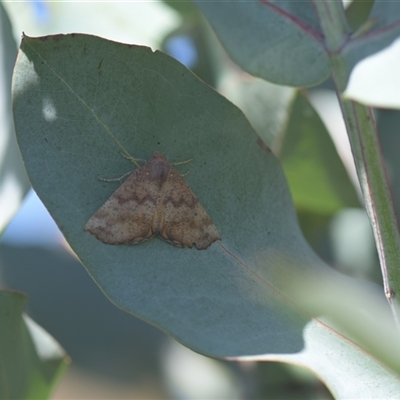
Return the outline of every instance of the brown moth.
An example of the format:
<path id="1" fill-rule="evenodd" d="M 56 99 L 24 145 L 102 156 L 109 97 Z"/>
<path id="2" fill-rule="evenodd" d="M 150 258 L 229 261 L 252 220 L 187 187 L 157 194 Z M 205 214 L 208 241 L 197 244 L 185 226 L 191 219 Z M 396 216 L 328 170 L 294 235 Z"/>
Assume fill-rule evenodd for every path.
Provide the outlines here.
<path id="1" fill-rule="evenodd" d="M 125 181 L 87 222 L 84 229 L 92 234 L 104 243 L 109 244 L 139 243 L 157 234 L 167 241 L 179 247 L 191 247 L 195 244 L 199 250 L 208 248 L 215 241 L 220 239 L 217 229 L 213 222 L 182 176 L 171 165 L 161 153 L 156 152 L 153 156 L 144 166 L 133 171 Z"/>

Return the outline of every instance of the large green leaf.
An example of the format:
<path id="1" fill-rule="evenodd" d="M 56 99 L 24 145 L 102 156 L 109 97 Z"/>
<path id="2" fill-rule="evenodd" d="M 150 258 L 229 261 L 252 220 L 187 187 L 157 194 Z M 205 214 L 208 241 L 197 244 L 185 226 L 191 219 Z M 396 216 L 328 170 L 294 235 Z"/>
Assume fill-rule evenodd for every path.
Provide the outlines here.
<path id="1" fill-rule="evenodd" d="M 8 291 L 0 291 L 0 399 L 44 399 L 49 397 L 50 392 L 69 362 L 68 358 L 58 344 L 50 335 L 23 313 L 23 309 L 27 300 L 26 296 L 21 293 Z"/>
<path id="2" fill-rule="evenodd" d="M 282 172 L 276 159 L 257 144 L 257 137 L 240 111 L 199 80 L 189 71 L 170 57 L 143 47 L 121 45 L 90 36 L 76 35 L 23 40 L 14 77 L 14 113 L 19 143 L 27 165 L 32 184 L 68 240 L 90 273 L 109 297 L 123 308 L 159 325 L 176 336 L 187 337 L 185 341 L 193 347 L 202 348 L 203 352 L 219 355 L 238 354 L 258 354 L 260 344 L 267 351 L 275 346 L 260 338 L 260 343 L 244 340 L 254 331 L 276 335 L 276 329 L 262 321 L 259 315 L 271 316 L 279 326 L 285 327 L 290 320 L 278 316 L 273 305 L 282 301 L 271 291 L 270 307 L 259 302 L 257 293 L 264 293 L 263 286 L 238 260 L 256 261 L 258 252 L 268 238 L 268 246 L 279 252 L 287 245 L 287 230 L 291 232 L 289 239 L 304 256 L 303 244 Z M 86 222 L 120 184 L 103 182 L 98 178 L 116 178 L 135 167 L 120 155 L 122 151 L 139 158 L 148 158 L 156 151 L 161 151 L 170 161 L 195 160 L 179 169 L 184 173 L 189 169 L 186 180 L 214 221 L 222 238 L 222 244 L 215 244 L 205 251 L 177 248 L 156 238 L 136 246 L 106 246 L 83 229 Z M 242 302 L 248 303 L 248 323 L 235 330 L 220 318 L 235 312 Z M 202 310 L 211 310 L 201 331 L 185 322 L 203 314 Z M 230 334 L 232 341 L 217 344 L 208 338 Z M 245 300 L 254 289 L 256 298 Z M 235 342 L 242 343 L 235 351 L 232 346 Z M 267 177 L 259 172 L 271 171 Z M 282 352 L 287 347 L 282 341 Z"/>
<path id="3" fill-rule="evenodd" d="M 274 155 L 258 142 L 257 136 L 241 112 L 176 61 L 163 54 L 144 47 L 119 44 L 84 34 L 39 38 L 23 38 L 13 80 L 14 114 L 19 142 L 32 184 L 89 273 L 109 298 L 121 308 L 159 327 L 196 351 L 217 357 L 241 358 L 247 357 L 298 362 L 311 368 L 327 381 L 335 393 L 344 395 L 353 389 L 352 380 L 361 379 L 364 368 L 379 369 L 381 375 L 393 386 L 400 388 L 398 359 L 393 356 L 395 346 L 387 320 L 387 308 L 381 293 L 333 272 L 316 257 L 301 235 L 282 170 Z M 85 223 L 119 185 L 97 179 L 119 177 L 134 167 L 119 152 L 140 158 L 149 158 L 156 151 L 161 151 L 171 161 L 194 160 L 179 168 L 182 173 L 190 171 L 185 178 L 217 226 L 222 239 L 204 251 L 178 248 L 157 238 L 137 245 L 105 245 L 83 230 Z M 338 306 L 342 309 L 345 291 L 355 293 L 338 326 L 311 316 L 323 313 L 322 305 Z M 334 345 L 343 348 L 335 356 L 352 371 L 353 362 L 363 366 L 352 373 L 331 368 L 329 346 Z M 378 307 L 383 320 L 374 331 L 370 325 L 370 314 L 360 310 L 372 306 Z M 383 329 L 391 346 L 390 351 L 379 342 L 371 342 L 365 332 L 376 332 Z M 346 326 L 347 319 L 362 326 L 360 336 L 353 325 Z M 369 396 L 388 395 L 379 388 Z M 339 300 L 336 291 L 339 287 L 342 292 Z M 342 385 L 346 377 L 349 386 Z"/>
<path id="4" fill-rule="evenodd" d="M 30 187 L 15 138 L 11 107 L 11 85 L 12 73 L 17 52 L 17 47 L 12 35 L 12 31 L 10 22 L 4 10 L 3 6 L 0 1 L 0 207 L 1 211 L 0 216 L 0 233 L 18 209 L 25 195 Z"/>

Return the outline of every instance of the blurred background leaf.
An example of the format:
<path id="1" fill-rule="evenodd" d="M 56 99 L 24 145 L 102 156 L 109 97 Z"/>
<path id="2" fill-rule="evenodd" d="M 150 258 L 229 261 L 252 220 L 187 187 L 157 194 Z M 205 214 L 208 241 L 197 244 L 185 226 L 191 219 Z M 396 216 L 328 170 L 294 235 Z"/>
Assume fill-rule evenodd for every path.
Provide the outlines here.
<path id="1" fill-rule="evenodd" d="M 27 299 L 22 293 L 7 291 L 0 291 L 0 397 L 4 399 L 20 399 L 47 398 L 69 362 L 68 358 L 55 340 L 30 318 L 22 313 Z"/>
<path id="2" fill-rule="evenodd" d="M 388 2 L 379 0 L 373 1 L 357 1 L 352 2 L 347 9 L 347 14 L 350 24 L 361 37 L 364 32 L 366 37 L 357 38 L 345 51 L 349 63 L 354 66 L 358 62 L 351 74 L 346 93 L 349 98 L 368 105 L 377 107 L 400 108 L 400 95 L 397 89 L 400 84 L 398 71 L 400 67 L 400 42 L 398 38 L 400 34 L 399 24 L 400 20 L 400 8 L 398 2 Z"/>
<path id="3" fill-rule="evenodd" d="M 366 58 L 378 52 L 380 52 L 393 43 L 400 35 L 400 3 L 396 2 L 389 2 L 382 0 L 375 0 L 367 19 L 358 29 L 353 35 L 353 40 L 349 40 L 342 49 L 344 55 L 347 62 L 349 74 L 357 63 Z M 359 94 L 355 96 L 362 100 L 362 91 L 358 90 Z M 387 101 L 390 100 L 390 93 L 386 93 Z M 382 72 L 382 68 L 376 68 L 375 75 L 378 71 Z M 366 2 L 366 9 L 370 4 L 369 0 Z M 396 71 L 396 67 L 392 66 L 392 71 Z M 378 81 L 374 77 L 371 81 Z M 364 12 L 359 13 L 364 17 Z M 390 78 L 395 77 L 391 73 Z M 350 81 L 349 86 L 353 86 Z M 353 15 L 350 11 L 350 17 Z M 398 106 L 400 99 L 398 98 Z"/>
<path id="4" fill-rule="evenodd" d="M 297 209 L 323 215 L 331 215 L 346 207 L 356 207 L 360 205 L 356 192 L 342 163 L 330 136 L 320 118 L 304 96 L 299 92 L 292 105 L 290 117 L 277 152 L 282 164 Z"/>
<path id="5" fill-rule="evenodd" d="M 32 320 L 21 313 L 27 298 L 20 293 L 14 292 L 0 291 L 0 372 L 0 398 L 47 398 L 68 364 L 68 358 L 53 338 Z M 11 24 L 1 2 L 0 4 L 0 210 L 0 234 L 2 234 L 8 222 L 18 210 L 30 186 L 16 140 L 11 108 L 11 84 L 12 74 L 17 52 L 17 47 L 13 37 Z"/>
<path id="6" fill-rule="evenodd" d="M 213 27 L 226 50 L 237 64 L 250 74 L 260 77 L 274 83 L 293 86 L 312 86 L 326 79 L 329 74 L 329 65 L 327 56 L 322 45 L 317 16 L 311 2 L 285 2 L 277 4 L 270 2 L 220 3 L 193 1 Z"/>
<path id="7" fill-rule="evenodd" d="M 17 211 L 30 186 L 20 155 L 15 136 L 11 107 L 11 81 L 13 69 L 17 52 L 17 47 L 12 34 L 11 24 L 1 2 L 0 2 L 0 209 L 2 210 L 0 214 L 0 235 L 6 225 Z"/>

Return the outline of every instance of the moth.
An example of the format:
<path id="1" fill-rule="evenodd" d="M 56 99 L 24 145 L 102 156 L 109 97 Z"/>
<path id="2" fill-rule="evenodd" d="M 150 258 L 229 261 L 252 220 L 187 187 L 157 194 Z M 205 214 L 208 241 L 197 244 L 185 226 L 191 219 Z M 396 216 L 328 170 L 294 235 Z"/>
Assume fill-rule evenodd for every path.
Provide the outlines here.
<path id="1" fill-rule="evenodd" d="M 84 229 L 106 244 L 122 244 L 139 243 L 155 235 L 159 235 L 165 240 L 179 247 L 191 247 L 195 245 L 199 250 L 207 249 L 213 242 L 220 239 L 217 228 L 208 214 L 181 175 L 172 166 L 161 153 L 156 152 L 144 166 L 133 171 L 129 176 L 111 196 L 93 215 L 87 222 Z"/>

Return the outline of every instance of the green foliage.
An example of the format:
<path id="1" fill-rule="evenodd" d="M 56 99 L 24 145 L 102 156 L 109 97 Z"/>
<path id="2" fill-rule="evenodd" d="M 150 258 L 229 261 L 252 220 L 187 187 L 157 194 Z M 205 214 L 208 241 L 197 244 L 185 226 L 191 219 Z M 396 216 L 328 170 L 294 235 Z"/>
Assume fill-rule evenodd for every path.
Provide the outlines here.
<path id="1" fill-rule="evenodd" d="M 278 153 L 289 184 L 295 205 L 298 210 L 312 212 L 318 214 L 331 215 L 345 207 L 358 207 L 359 203 L 356 192 L 338 155 L 334 145 L 324 125 L 305 97 L 299 94 L 293 103 L 288 124 L 282 138 L 282 142 Z"/>
<path id="2" fill-rule="evenodd" d="M 0 290 L 0 399 L 19 399 L 48 398 L 54 385 L 68 364 L 68 358 L 55 340 L 23 313 L 23 309 L 27 300 L 24 294 Z M 11 105 L 11 79 L 17 51 L 15 42 L 12 36 L 11 24 L 0 2 L 0 132 L 1 136 L 0 145 L 0 202 L 1 206 L 0 225 L 0 235 L 19 207 L 30 186 L 20 155 L 16 140 L 12 118 Z"/>
<path id="3" fill-rule="evenodd" d="M 304 366 L 317 374 L 336 397 L 396 398 L 400 388 L 399 341 L 382 289 L 341 275 L 326 265 L 307 244 L 298 225 L 292 198 L 299 212 L 324 223 L 341 208 L 358 206 L 358 199 L 326 129 L 304 94 L 268 85 L 227 67 L 221 51 L 216 59 L 239 83 L 229 96 L 240 108 L 232 104 L 178 62 L 163 53 L 142 46 L 126 45 L 87 35 L 73 34 L 37 38 L 23 37 L 13 77 L 13 112 L 18 141 L 30 181 L 86 269 L 108 298 L 120 308 L 153 324 L 196 351 L 213 357 L 278 361 Z M 208 19 L 230 55 L 247 72 L 276 83 L 303 87 L 317 85 L 333 73 L 337 89 L 343 89 L 356 62 L 391 43 L 398 35 L 398 4 L 376 1 L 369 16 L 350 21 L 356 32 L 351 31 L 341 9 L 331 3 L 329 11 L 340 11 L 329 20 L 319 4 L 263 1 L 251 3 L 195 2 Z M 213 220 L 222 238 L 205 251 L 177 248 L 156 238 L 137 245 L 105 245 L 83 230 L 86 221 L 118 187 L 119 182 L 104 182 L 101 178 L 117 178 L 136 167 L 119 154 L 148 160 L 155 151 L 162 152 L 172 163 L 192 159 L 188 165 L 177 167 L 188 183 Z M 205 46 L 208 32 L 192 5 L 182 3 L 178 8 L 184 18 L 191 19 L 186 32 L 204 29 L 199 36 Z M 207 80 L 223 87 L 220 76 L 212 76 L 212 68 L 206 71 Z M 357 132 L 356 116 L 348 112 L 348 129 Z M 372 122 L 366 118 L 362 121 L 368 130 Z"/>
<path id="4" fill-rule="evenodd" d="M 48 398 L 54 385 L 65 369 L 68 363 L 68 358 L 58 344 L 41 328 L 22 312 L 28 297 L 20 293 L 0 290 L 0 399 L 31 399 Z"/>
<path id="5" fill-rule="evenodd" d="M 223 357 L 256 354 L 285 349 L 289 341 L 299 350 L 302 340 L 296 312 L 258 276 L 253 274 L 252 269 L 260 269 L 269 275 L 284 262 L 283 249 L 288 248 L 305 258 L 310 257 L 310 250 L 302 240 L 281 168 L 273 154 L 259 146 L 257 137 L 241 112 L 170 57 L 143 47 L 121 45 L 90 36 L 71 35 L 49 38 L 45 40 L 24 37 L 14 79 L 14 112 L 19 141 L 32 183 L 80 259 L 108 297 L 122 308 L 159 326 L 190 347 L 207 354 Z M 206 251 L 177 248 L 156 238 L 137 246 L 115 246 L 105 245 L 83 230 L 86 221 L 112 193 L 120 183 L 100 182 L 99 178 L 118 177 L 135 167 L 120 155 L 121 151 L 138 158 L 149 158 L 155 150 L 160 151 L 171 161 L 194 159 L 182 172 L 190 171 L 186 180 L 214 221 L 223 240 Z M 244 323 L 235 324 L 238 309 L 244 317 Z M 282 307 L 287 308 L 285 315 L 276 311 Z M 27 126 L 25 116 L 32 115 Z M 195 300 L 188 302 L 195 292 Z"/>
<path id="6" fill-rule="evenodd" d="M 318 19 L 311 2 L 283 2 L 278 6 L 261 2 L 222 2 L 222 3 L 195 1 L 195 3 L 208 19 L 224 46 L 235 61 L 243 68 L 251 74 L 275 83 L 303 87 L 315 85 L 326 79 L 329 74 L 329 62 L 321 41 L 316 40 L 320 34 L 318 30 Z"/>
<path id="7" fill-rule="evenodd" d="M 0 2 L 0 132 L 1 136 L 0 145 L 0 203 L 2 206 L 2 211 L 0 217 L 0 235 L 7 224 L 17 210 L 30 186 L 21 159 L 16 141 L 12 118 L 11 105 L 11 79 L 17 51 L 17 47 L 11 31 L 11 24 Z"/>
<path id="8" fill-rule="evenodd" d="M 281 354 L 282 359 L 294 361 L 314 369 L 326 378 L 335 392 L 349 393 L 341 388 L 343 376 L 312 345 L 347 348 L 342 361 L 357 375 L 361 372 L 354 365 L 369 365 L 370 370 L 397 385 L 395 377 L 387 373 L 374 361 L 368 361 L 355 343 L 344 341 L 335 328 L 310 318 L 309 313 L 319 314 L 322 310 L 314 305 L 317 297 L 327 310 L 337 304 L 333 294 L 339 285 L 346 299 L 347 279 L 331 272 L 312 252 L 301 235 L 281 168 L 273 154 L 262 145 L 241 112 L 174 60 L 163 54 L 143 47 L 123 45 L 84 35 L 62 35 L 43 39 L 24 38 L 14 76 L 14 113 L 19 142 L 32 184 L 90 274 L 110 299 L 121 308 L 156 325 L 196 351 L 216 357 L 258 356 L 269 360 L 268 354 Z M 117 187 L 119 183 L 100 182 L 99 178 L 119 177 L 133 166 L 118 153 L 123 152 L 137 158 L 149 158 L 155 150 L 163 152 L 172 162 L 194 158 L 186 179 L 215 222 L 223 240 L 204 251 L 177 248 L 156 238 L 139 245 L 106 246 L 82 229 L 86 221 Z M 362 285 L 351 287 L 358 299 L 343 317 L 342 324 L 358 311 L 358 301 L 369 303 L 370 295 Z M 368 346 L 374 357 L 387 353 L 384 349 Z M 398 367 L 389 353 L 383 356 L 392 369 Z M 305 118 L 313 117 L 317 128 L 322 124 L 308 108 Z M 329 282 L 329 290 L 321 293 L 319 288 Z M 284 162 L 292 157 L 284 147 Z M 369 337 L 358 337 L 365 347 Z M 368 321 L 358 318 L 358 323 L 368 325 Z M 301 351 L 308 342 L 308 352 Z M 294 113 L 294 121 L 302 120 Z"/>
<path id="9" fill-rule="evenodd" d="M 321 28 L 321 23 L 325 23 L 311 2 L 282 2 L 264 1 L 247 3 L 243 2 L 226 2 L 222 3 L 194 1 L 210 22 L 224 46 L 235 61 L 245 70 L 254 75 L 278 84 L 303 87 L 314 86 L 327 78 L 332 68 L 325 46 L 325 35 Z M 339 50 L 346 59 L 346 64 L 341 65 L 343 81 L 347 81 L 352 70 L 357 62 L 390 44 L 399 36 L 400 28 L 397 23 L 400 10 L 399 2 L 388 3 L 380 0 L 375 2 L 365 26 L 355 33 L 353 37 L 349 35 Z M 332 36 L 343 33 L 335 25 Z M 335 18 L 331 15 L 330 20 L 335 24 Z"/>

